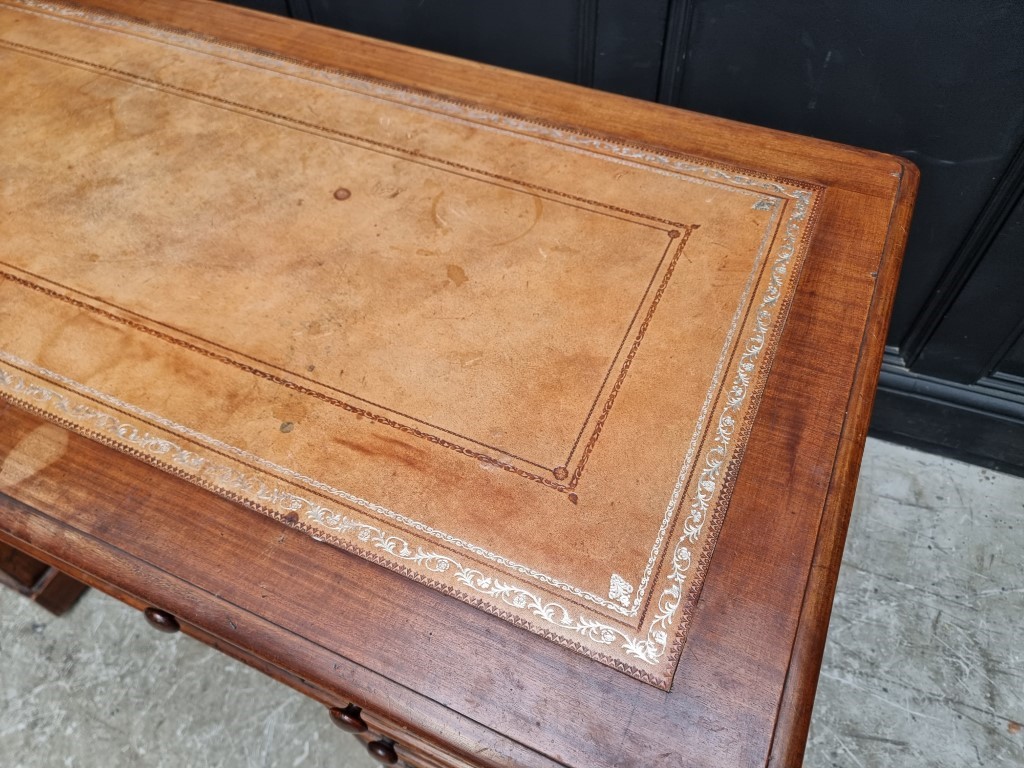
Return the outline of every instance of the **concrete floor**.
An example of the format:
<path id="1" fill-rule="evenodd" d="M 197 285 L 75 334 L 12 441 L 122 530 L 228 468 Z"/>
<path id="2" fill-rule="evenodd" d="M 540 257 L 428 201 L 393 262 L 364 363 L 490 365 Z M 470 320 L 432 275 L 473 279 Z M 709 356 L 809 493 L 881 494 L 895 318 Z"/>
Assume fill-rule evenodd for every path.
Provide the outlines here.
<path id="1" fill-rule="evenodd" d="M 1024 481 L 870 440 L 845 556 L 805 763 L 810 768 L 1024 766 L 1024 496 Z M 205 768 L 368 768 L 373 764 L 350 737 L 331 726 L 322 707 L 185 637 L 154 633 L 136 612 L 92 591 L 66 618 L 56 619 L 14 594 L 0 589 L 0 768 Z"/>

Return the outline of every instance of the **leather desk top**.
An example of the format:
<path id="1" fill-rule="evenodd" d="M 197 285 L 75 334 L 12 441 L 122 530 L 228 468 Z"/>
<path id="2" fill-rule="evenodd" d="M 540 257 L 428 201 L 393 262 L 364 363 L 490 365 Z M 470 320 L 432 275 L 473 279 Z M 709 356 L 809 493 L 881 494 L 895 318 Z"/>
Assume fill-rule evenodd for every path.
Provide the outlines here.
<path id="1" fill-rule="evenodd" d="M 704 124 L 695 116 L 595 94 L 606 110 L 636 110 L 639 128 L 584 124 L 588 93 L 551 83 L 552 103 L 531 112 L 513 86 L 532 79 L 494 72 L 510 89 L 488 99 L 457 80 L 463 71 L 483 82 L 492 71 L 436 56 L 438 81 L 406 82 L 407 70 L 373 71 L 357 37 L 348 66 L 259 52 L 268 46 L 175 31 L 169 8 L 143 24 L 70 5 L 0 2 L 1 99 L 17 106 L 0 117 L 0 399 L 128 456 L 116 462 L 142 473 L 140 460 L 233 502 L 192 506 L 178 525 L 237 557 L 250 548 L 253 510 L 302 548 L 322 542 L 360 557 L 379 585 L 425 584 L 446 607 L 453 597 L 468 604 L 450 635 L 495 625 L 547 665 L 578 654 L 571 667 L 591 673 L 598 662 L 647 714 L 659 705 L 642 688 L 697 700 L 720 664 L 762 633 L 772 611 L 755 610 L 701 635 L 702 587 L 716 600 L 786 602 L 777 635 L 793 648 L 802 590 L 763 600 L 780 568 L 787 583 L 807 585 L 811 560 L 841 544 L 903 231 L 916 176 L 895 160 L 748 128 Z M 317 594 L 343 588 L 354 561 L 323 554 L 334 565 L 299 574 L 288 600 L 315 614 Z M 769 664 L 753 702 L 780 700 L 783 681 Z M 646 108 L 660 120 L 699 128 L 668 135 L 641 115 Z M 746 148 L 730 154 L 707 137 L 731 132 Z M 303 558 L 282 550 L 274 570 L 299 569 Z M 735 754 L 768 747 L 762 733 Z M 837 439 L 852 427 L 860 433 L 845 450 Z M 746 533 L 723 536 L 734 520 Z M 28 442 L 10 456 L 40 451 Z M 501 676 L 517 671 L 510 653 Z"/>

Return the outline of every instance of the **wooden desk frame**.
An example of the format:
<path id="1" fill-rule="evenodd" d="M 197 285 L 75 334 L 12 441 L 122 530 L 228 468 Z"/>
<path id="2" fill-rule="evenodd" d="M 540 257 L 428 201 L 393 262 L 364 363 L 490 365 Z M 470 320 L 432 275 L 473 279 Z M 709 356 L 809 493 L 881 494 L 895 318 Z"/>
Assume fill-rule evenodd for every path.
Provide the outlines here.
<path id="1" fill-rule="evenodd" d="M 399 760 L 418 766 L 798 766 L 802 757 L 833 595 L 918 176 L 907 161 L 591 91 L 201 0 L 160 0 L 140 6 L 129 0 L 94 0 L 89 5 L 315 64 L 382 79 L 489 107 L 763 172 L 812 181 L 826 187 L 821 214 L 689 636 L 671 693 L 665 693 L 156 470 L 0 402 L 0 462 L 14 462 L 19 480 L 0 489 L 0 540 L 138 608 L 154 606 L 175 615 L 185 631 L 336 709 L 355 703 L 369 729 L 360 738 L 394 740 Z"/>

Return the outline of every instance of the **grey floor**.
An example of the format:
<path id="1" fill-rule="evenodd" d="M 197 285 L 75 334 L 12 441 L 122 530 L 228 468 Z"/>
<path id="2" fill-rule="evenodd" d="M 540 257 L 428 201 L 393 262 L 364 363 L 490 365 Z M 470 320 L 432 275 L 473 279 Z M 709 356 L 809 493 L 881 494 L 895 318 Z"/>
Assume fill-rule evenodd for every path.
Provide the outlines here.
<path id="1" fill-rule="evenodd" d="M 875 441 L 869 441 L 829 635 L 806 761 L 808 767 L 1024 766 L 1024 496 L 1024 481 Z M 91 591 L 69 616 L 57 620 L 12 593 L 0 589 L 0 768 L 254 767 L 263 768 L 369 768 L 372 764 L 351 738 L 330 725 L 322 707 L 186 638 L 155 633 L 135 612 Z"/>

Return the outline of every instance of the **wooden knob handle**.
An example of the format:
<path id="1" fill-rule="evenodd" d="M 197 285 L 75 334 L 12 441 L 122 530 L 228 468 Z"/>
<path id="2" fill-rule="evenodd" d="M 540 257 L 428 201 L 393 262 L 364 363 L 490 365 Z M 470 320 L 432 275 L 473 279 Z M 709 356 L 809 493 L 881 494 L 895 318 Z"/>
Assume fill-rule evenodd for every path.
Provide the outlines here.
<path id="1" fill-rule="evenodd" d="M 398 757 L 394 747 L 394 743 L 389 740 L 382 739 L 367 743 L 367 749 L 370 755 L 379 762 L 383 764 L 390 765 L 397 763 Z"/>
<path id="2" fill-rule="evenodd" d="M 171 614 L 156 608 L 151 607 L 144 610 L 144 616 L 151 626 L 162 632 L 173 633 L 180 630 L 180 626 L 176 618 Z"/>
<path id="3" fill-rule="evenodd" d="M 362 733 L 367 730 L 367 726 L 361 717 L 361 709 L 353 704 L 350 704 L 343 708 L 330 708 L 329 713 L 332 721 L 341 729 L 354 734 Z"/>

